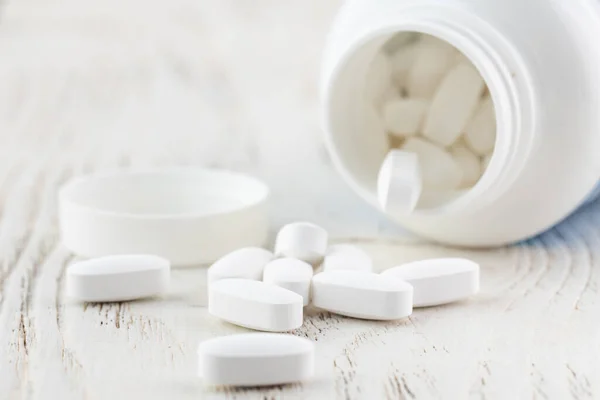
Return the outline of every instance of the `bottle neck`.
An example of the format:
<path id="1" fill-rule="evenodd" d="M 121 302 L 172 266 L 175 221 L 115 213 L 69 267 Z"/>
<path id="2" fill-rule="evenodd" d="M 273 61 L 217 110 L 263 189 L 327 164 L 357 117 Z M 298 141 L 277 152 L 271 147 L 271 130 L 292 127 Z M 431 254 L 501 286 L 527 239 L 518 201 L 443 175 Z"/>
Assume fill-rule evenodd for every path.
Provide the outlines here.
<path id="1" fill-rule="evenodd" d="M 415 212 L 420 214 L 459 213 L 474 211 L 491 203 L 509 189 L 527 163 L 529 157 L 535 146 L 535 117 L 534 94 L 527 68 L 516 51 L 502 34 L 465 9 L 459 8 L 456 4 L 447 6 L 434 1 L 423 1 L 418 4 L 405 7 L 399 14 L 391 13 L 383 31 L 396 33 L 404 31 L 419 32 L 435 36 L 450 43 L 465 55 L 480 72 L 486 83 L 494 104 L 497 124 L 496 142 L 493 156 L 489 165 L 479 182 L 472 188 L 459 196 L 437 205 L 433 208 L 421 209 Z"/>

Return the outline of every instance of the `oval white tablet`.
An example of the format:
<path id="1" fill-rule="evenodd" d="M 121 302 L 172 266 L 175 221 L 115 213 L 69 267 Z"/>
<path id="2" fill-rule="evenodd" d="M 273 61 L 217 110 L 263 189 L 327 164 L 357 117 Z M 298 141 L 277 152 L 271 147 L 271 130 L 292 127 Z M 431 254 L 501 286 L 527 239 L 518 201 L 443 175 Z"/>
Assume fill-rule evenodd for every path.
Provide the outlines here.
<path id="1" fill-rule="evenodd" d="M 331 246 L 328 248 L 322 264 L 323 271 L 342 270 L 346 270 L 366 272 L 371 272 L 373 268 L 373 265 L 371 257 L 361 249 L 356 246 L 348 244 L 340 244 Z"/>
<path id="2" fill-rule="evenodd" d="M 392 70 L 392 77 L 393 81 L 401 91 L 406 91 L 407 77 L 418 53 L 418 43 L 410 43 L 400 48 L 391 55 L 390 59 Z"/>
<path id="3" fill-rule="evenodd" d="M 243 279 L 223 279 L 212 283 L 209 288 L 208 312 L 214 316 L 234 324 L 248 328 L 263 331 L 280 332 L 289 331 L 300 327 L 303 322 L 303 298 L 298 294 L 286 289 L 259 281 Z"/>
<path id="4" fill-rule="evenodd" d="M 207 275 L 208 285 L 217 280 L 231 278 L 241 278 L 255 280 L 261 280 L 264 268 L 274 257 L 273 253 L 265 249 L 256 247 L 247 247 L 232 252 L 224 256 L 215 262 L 212 266 L 208 268 Z"/>
<path id="5" fill-rule="evenodd" d="M 302 296 L 304 305 L 308 305 L 310 301 L 310 291 L 311 281 L 313 274 L 313 267 L 309 264 L 300 260 L 292 258 L 283 258 L 272 261 L 266 265 L 263 274 L 263 281 L 292 291 Z"/>
<path id="6" fill-rule="evenodd" d="M 386 270 L 380 274 L 387 278 L 393 277 L 411 284 L 414 289 L 414 307 L 423 307 L 441 305 L 464 299 L 473 295 L 479 291 L 479 265 L 471 260 L 456 258 L 444 258 L 419 261 L 406 264 Z"/>
<path id="7" fill-rule="evenodd" d="M 438 190 L 452 190 L 458 188 L 462 180 L 463 172 L 461 167 L 445 149 L 425 140 L 415 137 L 406 140 L 402 148 L 405 152 L 413 152 L 417 154 L 419 158 L 419 164 L 424 188 Z"/>
<path id="8" fill-rule="evenodd" d="M 481 161 L 482 165 L 481 165 L 483 172 L 487 169 L 490 163 L 493 153 L 491 153 L 483 157 Z"/>
<path id="9" fill-rule="evenodd" d="M 301 381 L 311 378 L 314 373 L 314 344 L 309 340 L 290 335 L 266 333 L 247 333 L 215 338 L 200 343 L 198 350 L 199 363 L 198 368 L 198 373 L 205 383 L 216 385 L 251 386 L 277 385 Z"/>
<path id="10" fill-rule="evenodd" d="M 337 270 L 319 273 L 314 276 L 312 284 L 313 305 L 328 311 L 338 314 L 356 318 L 376 320 L 393 320 L 408 317 L 412 312 L 412 302 L 413 290 L 410 285 L 399 280 L 391 279 L 378 274 Z"/>
<path id="11" fill-rule="evenodd" d="M 456 51 L 451 45 L 436 38 L 430 37 L 423 37 L 417 45 L 417 51 L 407 75 L 407 86 L 409 97 L 428 99 L 432 97 L 447 71 L 451 66 L 455 59 L 456 55 Z"/>
<path id="12" fill-rule="evenodd" d="M 306 222 L 296 222 L 284 226 L 280 230 L 277 235 L 275 246 L 275 255 L 296 258 L 311 264 L 319 262 L 324 255 L 327 247 L 328 239 L 328 234 L 324 229 L 317 225 Z"/>
<path id="13" fill-rule="evenodd" d="M 407 215 L 414 211 L 416 207 L 422 191 L 422 182 L 419 158 L 416 153 L 400 150 L 391 150 L 385 159 L 380 169 L 378 176 L 378 184 L 377 189 L 379 202 L 383 210 L 389 213 L 399 215 Z"/>
<path id="14" fill-rule="evenodd" d="M 479 155 L 484 156 L 492 151 L 495 144 L 496 136 L 496 122 L 494 105 L 491 97 L 486 96 L 479 104 L 472 118 L 466 127 L 464 134 L 465 140 L 470 148 Z"/>
<path id="15" fill-rule="evenodd" d="M 477 106 L 485 87 L 483 79 L 477 70 L 468 63 L 462 63 L 450 70 L 440 85 L 433 98 L 424 124 L 422 134 L 431 141 L 445 147 L 453 144 L 464 131 Z"/>
<path id="16" fill-rule="evenodd" d="M 393 99 L 384 104 L 382 116 L 385 129 L 392 135 L 402 137 L 413 136 L 418 133 L 420 129 L 429 105 L 428 101 L 420 99 Z"/>
<path id="17" fill-rule="evenodd" d="M 381 109 L 381 113 L 383 114 L 385 105 L 391 102 L 397 101 L 402 99 L 400 91 L 395 87 L 389 87 L 381 97 L 381 101 L 373 104 L 379 109 Z M 383 123 L 383 121 L 380 122 Z"/>
<path id="18" fill-rule="evenodd" d="M 126 301 L 149 297 L 165 293 L 168 289 L 170 274 L 170 262 L 163 258 L 152 255 L 116 255 L 92 259 L 75 263 L 69 266 L 66 273 L 66 295 L 82 301 L 93 302 L 113 302 Z"/>
<path id="19" fill-rule="evenodd" d="M 372 62 L 368 70 L 366 78 L 366 98 L 371 101 L 380 102 L 387 89 L 392 86 L 392 78 L 391 80 L 392 69 L 390 61 L 386 54 L 382 52 L 378 52 L 374 57 Z"/>
<path id="20" fill-rule="evenodd" d="M 474 185 L 479 179 L 481 175 L 481 165 L 480 158 L 470 150 L 460 141 L 459 143 L 454 145 L 450 150 L 450 151 L 456 162 L 461 167 L 463 172 L 460 187 L 463 188 L 467 188 Z"/>

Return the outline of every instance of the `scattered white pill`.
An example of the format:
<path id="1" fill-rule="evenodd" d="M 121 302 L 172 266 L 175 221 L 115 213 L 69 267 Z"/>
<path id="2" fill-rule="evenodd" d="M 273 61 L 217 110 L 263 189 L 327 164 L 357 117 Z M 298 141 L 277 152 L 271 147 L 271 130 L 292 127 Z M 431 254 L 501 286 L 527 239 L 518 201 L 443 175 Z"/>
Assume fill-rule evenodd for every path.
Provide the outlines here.
<path id="1" fill-rule="evenodd" d="M 465 128 L 464 137 L 467 144 L 473 151 L 479 155 L 483 156 L 491 152 L 495 144 L 496 134 L 496 123 L 494 105 L 491 97 L 486 96 L 479 104 L 472 118 Z"/>
<path id="2" fill-rule="evenodd" d="M 198 350 L 198 374 L 206 384 L 238 386 L 263 386 L 284 384 L 303 381 L 312 377 L 314 373 L 314 344 L 309 340 L 291 335 L 268 333 L 246 333 L 215 338 L 200 343 Z"/>
<path id="3" fill-rule="evenodd" d="M 393 277 L 411 284 L 414 289 L 414 307 L 423 307 L 441 305 L 464 299 L 476 294 L 479 290 L 479 265 L 471 260 L 456 258 L 448 258 L 444 259 L 436 259 L 413 262 L 389 269 L 380 274 L 387 279 Z"/>
<path id="4" fill-rule="evenodd" d="M 372 101 L 379 102 L 386 91 L 392 85 L 391 80 L 391 64 L 389 59 L 383 51 L 378 51 L 375 56 L 369 67 L 366 78 L 366 92 L 367 100 Z"/>
<path id="5" fill-rule="evenodd" d="M 372 272 L 373 268 L 373 263 L 371 257 L 361 249 L 356 246 L 349 244 L 339 244 L 337 245 L 333 245 L 328 248 L 322 264 L 323 271 L 342 270 L 349 270 L 361 272 Z"/>
<path id="6" fill-rule="evenodd" d="M 170 262 L 163 258 L 152 255 L 116 255 L 92 259 L 75 263 L 69 266 L 66 273 L 66 295 L 81 301 L 94 302 L 111 302 L 126 301 L 149 297 L 165 293 L 168 289 L 170 274 Z"/>
<path id="7" fill-rule="evenodd" d="M 400 215 L 407 215 L 414 211 L 416 207 L 422 191 L 422 181 L 419 157 L 417 153 L 409 152 L 402 150 L 391 150 L 382 165 L 378 177 L 378 185 L 377 189 L 379 202 L 383 210 L 390 213 Z"/>
<path id="8" fill-rule="evenodd" d="M 427 189 L 442 190 L 452 190 L 458 188 L 462 180 L 463 171 L 461 167 L 446 150 L 420 138 L 409 138 L 404 144 L 402 149 L 407 152 L 412 152 L 417 154 L 419 158 L 419 163 L 421 170 L 421 174 L 423 181 L 423 187 Z"/>
<path id="9" fill-rule="evenodd" d="M 485 84 L 479 72 L 470 64 L 462 63 L 450 70 L 441 83 L 432 100 L 423 128 L 423 135 L 429 140 L 442 146 L 450 146 L 458 139 L 465 129 L 476 108 L 481 95 L 485 88 Z"/>
<path id="10" fill-rule="evenodd" d="M 428 101 L 419 99 L 395 99 L 385 104 L 383 108 L 383 121 L 385 129 L 393 135 L 403 137 L 416 135 L 420 130 L 429 106 Z"/>
<path id="11" fill-rule="evenodd" d="M 473 186 L 479 179 L 482 173 L 480 158 L 465 146 L 462 141 L 458 144 L 456 144 L 449 150 L 457 163 L 461 166 L 463 173 L 463 178 L 460 185 L 461 188 L 467 188 Z"/>
<path id="12" fill-rule="evenodd" d="M 255 280 L 261 280 L 263 276 L 263 269 L 274 257 L 273 253 L 265 249 L 256 247 L 249 247 L 236 250 L 222 257 L 209 267 L 207 273 L 207 280 L 209 285 L 215 281 L 222 279 L 233 278 L 241 278 Z"/>
<path id="13" fill-rule="evenodd" d="M 309 264 L 300 260 L 292 258 L 283 258 L 272 261 L 266 265 L 263 274 L 263 281 L 292 291 L 302 296 L 304 305 L 308 305 L 310 301 L 310 291 L 311 281 L 313 274 L 313 267 Z"/>
<path id="14" fill-rule="evenodd" d="M 362 273 L 354 271 L 333 270 L 320 273 L 315 275 L 312 283 L 313 305 L 322 309 L 338 314 L 356 318 L 378 320 L 393 320 L 408 317 L 412 312 L 412 302 L 413 290 L 410 285 L 399 280 L 390 279 L 381 275 L 370 273 Z"/>
<path id="15" fill-rule="evenodd" d="M 209 287 L 208 311 L 212 315 L 239 326 L 262 331 L 281 332 L 288 331 L 301 327 L 303 320 L 303 297 L 287 289 L 259 281 L 244 279 L 224 279 L 212 283 Z"/>
<path id="16" fill-rule="evenodd" d="M 321 226 L 306 222 L 297 222 L 286 225 L 280 229 L 277 235 L 275 246 L 275 254 L 279 256 L 295 258 L 313 264 L 320 262 L 326 251 L 328 242 L 328 233 Z"/>
<path id="17" fill-rule="evenodd" d="M 456 56 L 456 50 L 450 45 L 440 40 L 430 37 L 423 37 L 419 43 L 417 53 L 407 76 L 407 84 L 408 95 L 412 97 L 426 99 L 432 98 L 444 76 L 454 61 Z"/>

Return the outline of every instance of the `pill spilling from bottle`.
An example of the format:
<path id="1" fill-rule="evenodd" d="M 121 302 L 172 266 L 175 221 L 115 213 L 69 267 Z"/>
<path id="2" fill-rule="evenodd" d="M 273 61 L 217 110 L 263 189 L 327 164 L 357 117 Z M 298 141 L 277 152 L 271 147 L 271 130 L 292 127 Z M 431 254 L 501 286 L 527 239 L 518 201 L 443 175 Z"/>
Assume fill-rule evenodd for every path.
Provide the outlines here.
<path id="1" fill-rule="evenodd" d="M 374 57 L 366 78 L 366 96 L 379 112 L 380 124 L 369 124 L 374 137 L 387 137 L 390 153 L 381 166 L 378 183 L 378 196 L 381 207 L 387 212 L 393 214 L 409 214 L 417 207 L 421 193 L 449 192 L 469 189 L 475 185 L 487 167 L 494 149 L 496 133 L 496 122 L 493 102 L 481 75 L 468 59 L 448 43 L 427 35 L 414 35 L 396 46 L 383 49 Z M 405 153 L 405 160 L 410 153 L 416 156 L 417 162 L 398 165 L 392 168 L 390 158 L 400 159 L 397 149 Z"/>

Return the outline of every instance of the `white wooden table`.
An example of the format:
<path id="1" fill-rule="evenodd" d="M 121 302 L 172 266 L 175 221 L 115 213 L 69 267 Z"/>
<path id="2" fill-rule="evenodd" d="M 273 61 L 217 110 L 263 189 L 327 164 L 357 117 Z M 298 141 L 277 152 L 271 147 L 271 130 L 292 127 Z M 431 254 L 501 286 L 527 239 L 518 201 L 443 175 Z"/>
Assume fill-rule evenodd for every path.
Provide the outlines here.
<path id="1" fill-rule="evenodd" d="M 339 399 L 518 398 L 579 399 L 600 397 L 600 228 L 600 204 L 593 205 L 540 238 L 518 246 L 485 251 L 464 251 L 427 244 L 406 235 L 394 235 L 397 231 L 349 191 L 332 170 L 321 141 L 318 120 L 317 85 L 319 58 L 324 36 L 340 0 L 213 0 L 72 2 L 22 0 L 3 3 L 0 22 L 0 399 L 124 399 L 273 398 Z M 62 296 L 64 268 L 74 259 L 61 245 L 57 233 L 55 196 L 57 187 L 72 176 L 99 170 L 194 164 L 225 167 L 250 172 L 266 180 L 273 187 L 272 228 L 295 219 L 310 219 L 327 227 L 340 241 L 353 240 L 370 252 L 380 270 L 404 261 L 434 256 L 468 256 L 482 264 L 482 293 L 472 300 L 444 307 L 418 310 L 407 320 L 387 323 L 361 321 L 309 310 L 303 327 L 293 333 L 316 341 L 318 375 L 310 382 L 282 387 L 237 389 L 207 388 L 196 378 L 196 345 L 205 338 L 245 331 L 209 317 L 205 305 L 205 268 L 174 270 L 172 289 L 166 299 L 102 305 L 72 303 Z"/>

